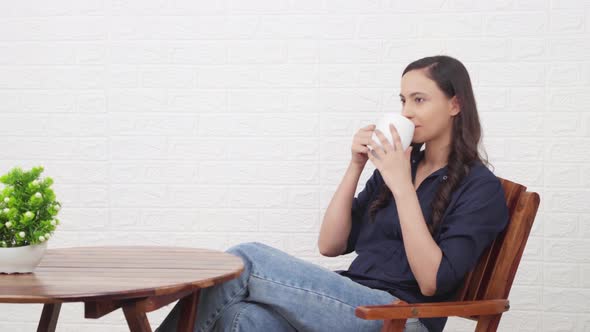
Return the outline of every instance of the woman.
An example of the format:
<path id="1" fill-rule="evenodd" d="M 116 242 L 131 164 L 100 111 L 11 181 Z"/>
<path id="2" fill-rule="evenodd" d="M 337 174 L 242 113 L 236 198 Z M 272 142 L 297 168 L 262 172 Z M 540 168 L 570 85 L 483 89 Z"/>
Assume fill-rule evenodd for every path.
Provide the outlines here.
<path id="1" fill-rule="evenodd" d="M 395 127 L 389 126 L 395 141 L 389 142 L 372 124 L 360 129 L 353 138 L 350 164 L 325 213 L 318 241 L 319 251 L 326 256 L 337 256 L 355 251 L 358 255 L 347 271 L 330 271 L 259 243 L 240 244 L 227 251 L 244 259 L 245 271 L 238 279 L 202 291 L 197 316 L 197 331 L 379 331 L 383 322 L 358 319 L 354 314 L 355 307 L 362 305 L 387 304 L 399 298 L 410 303 L 450 301 L 466 273 L 473 268 L 482 252 L 504 228 L 508 221 L 508 213 L 501 184 L 478 153 L 481 131 L 477 110 L 468 72 L 458 60 L 447 56 L 421 58 L 411 64 L 403 71 L 400 96 L 403 107 L 402 114 L 416 124 L 412 146 L 403 152 Z M 447 318 L 408 319 L 405 331 L 442 331 Z M 361 174 L 368 160 L 377 168 L 358 196 L 353 197 Z M 178 318 L 176 306 L 157 331 L 174 331 Z M 381 141 L 381 146 L 371 139 L 373 131 Z"/>

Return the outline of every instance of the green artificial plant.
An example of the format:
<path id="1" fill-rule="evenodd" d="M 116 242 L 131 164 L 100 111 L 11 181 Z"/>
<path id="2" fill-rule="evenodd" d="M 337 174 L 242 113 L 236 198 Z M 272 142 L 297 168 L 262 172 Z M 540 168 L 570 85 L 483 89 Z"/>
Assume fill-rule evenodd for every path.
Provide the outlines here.
<path id="1" fill-rule="evenodd" d="M 50 177 L 39 178 L 44 168 L 40 166 L 33 168 L 29 171 L 24 171 L 17 166 L 6 174 L 0 177 L 0 182 L 4 184 L 3 188 L 0 193 L 0 247 L 18 247 L 43 243 L 51 237 L 59 221 L 56 217 L 61 207 L 60 203 L 56 199 L 55 194 L 51 188 L 53 181 Z"/>

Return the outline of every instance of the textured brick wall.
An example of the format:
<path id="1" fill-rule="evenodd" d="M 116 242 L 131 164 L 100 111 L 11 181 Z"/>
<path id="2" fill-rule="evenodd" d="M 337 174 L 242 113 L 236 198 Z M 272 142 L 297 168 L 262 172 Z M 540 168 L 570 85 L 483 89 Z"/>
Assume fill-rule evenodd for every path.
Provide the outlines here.
<path id="1" fill-rule="evenodd" d="M 352 134 L 360 126 L 375 120 L 383 111 L 400 110 L 398 95 L 401 70 L 413 59 L 442 52 L 461 59 L 471 73 L 484 130 L 484 142 L 497 174 L 525 184 L 542 195 L 542 204 L 511 294 L 512 309 L 502 320 L 500 331 L 590 331 L 590 192 L 590 156 L 590 2 L 583 0 L 420 0 L 410 1 L 278 0 L 162 1 L 71 0 L 39 1 L 0 1 L 0 169 L 3 173 L 15 165 L 44 165 L 64 206 L 61 225 L 49 246 L 133 244 L 181 245 L 222 249 L 244 241 L 261 241 L 330 268 L 345 268 L 353 257 L 327 258 L 318 255 L 316 240 L 323 212 L 347 165 Z M 65 304 L 58 327 L 58 331 L 126 331 L 123 314 L 116 312 L 98 321 L 83 320 L 82 304 Z M 4 304 L 0 306 L 0 331 L 34 331 L 41 306 Z M 449 331 L 472 331 L 473 322 L 450 319 Z M 164 316 L 166 309 L 148 315 L 155 327 Z M 372 170 L 369 165 L 360 181 L 362 186 Z"/>

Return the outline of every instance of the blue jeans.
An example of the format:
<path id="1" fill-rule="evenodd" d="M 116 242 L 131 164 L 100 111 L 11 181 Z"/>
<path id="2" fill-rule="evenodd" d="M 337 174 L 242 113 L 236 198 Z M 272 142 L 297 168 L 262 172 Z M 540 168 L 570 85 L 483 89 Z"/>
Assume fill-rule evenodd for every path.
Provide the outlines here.
<path id="1" fill-rule="evenodd" d="M 380 331 L 383 321 L 365 320 L 356 317 L 354 311 L 357 306 L 385 304 L 391 303 L 397 298 L 385 291 L 369 288 L 327 269 L 289 255 L 279 250 L 260 243 L 246 243 L 230 248 L 227 252 L 242 258 L 245 268 L 243 273 L 236 279 L 208 288 L 202 289 L 198 306 L 195 331 L 201 332 L 210 331 L 324 331 Z M 178 303 L 155 332 L 164 332 L 175 331 L 179 317 Z M 405 331 L 427 332 L 426 327 L 417 319 L 407 319 Z"/>

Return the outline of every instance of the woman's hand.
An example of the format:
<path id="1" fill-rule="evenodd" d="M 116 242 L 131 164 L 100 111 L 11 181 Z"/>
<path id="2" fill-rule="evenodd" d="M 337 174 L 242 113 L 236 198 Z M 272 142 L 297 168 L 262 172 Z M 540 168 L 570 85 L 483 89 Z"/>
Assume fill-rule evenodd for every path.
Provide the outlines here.
<path id="1" fill-rule="evenodd" d="M 398 133 L 393 124 L 390 124 L 389 128 L 393 138 L 393 143 L 388 141 L 381 131 L 374 130 L 381 143 L 381 147 L 371 138 L 369 145 L 373 150 L 367 156 L 379 171 L 384 181 L 395 197 L 398 195 L 411 189 L 413 192 L 413 187 L 411 177 L 411 170 L 410 157 L 412 148 L 411 146 L 405 151 L 402 150 L 401 140 Z"/>
<path id="2" fill-rule="evenodd" d="M 352 158 L 351 162 L 356 165 L 364 167 L 369 158 L 368 155 L 369 150 L 367 146 L 370 143 L 373 132 L 375 131 L 376 125 L 372 124 L 358 130 L 356 134 L 354 135 L 351 150 L 352 154 Z"/>

